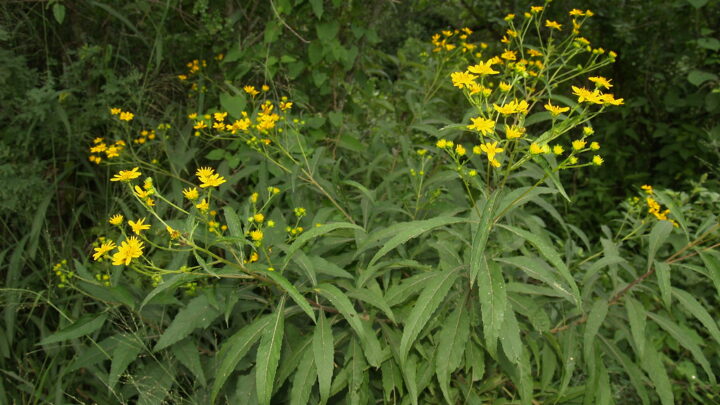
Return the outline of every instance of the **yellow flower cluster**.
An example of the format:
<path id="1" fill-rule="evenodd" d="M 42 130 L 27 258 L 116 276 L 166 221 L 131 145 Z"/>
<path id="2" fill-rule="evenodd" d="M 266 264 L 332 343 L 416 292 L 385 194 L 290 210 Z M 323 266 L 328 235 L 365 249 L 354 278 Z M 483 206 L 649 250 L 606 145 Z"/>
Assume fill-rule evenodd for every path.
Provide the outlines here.
<path id="1" fill-rule="evenodd" d="M 668 221 L 672 223 L 674 227 L 678 227 L 680 225 L 674 220 L 667 217 L 671 213 L 669 209 L 665 209 L 663 210 L 661 205 L 654 197 L 653 199 L 654 191 L 651 185 L 644 185 L 641 187 L 648 195 L 646 198 L 647 209 L 649 214 L 653 215 L 656 219 L 661 220 Z"/>
<path id="2" fill-rule="evenodd" d="M 134 117 L 133 113 L 127 111 L 123 111 L 119 108 L 111 108 L 110 111 L 111 115 L 116 116 L 122 121 L 132 121 Z"/>
<path id="3" fill-rule="evenodd" d="M 196 175 L 201 183 L 200 188 L 217 187 L 226 182 L 225 178 L 214 172 L 214 169 L 207 167 L 202 167 L 196 170 Z"/>
<path id="4" fill-rule="evenodd" d="M 113 143 L 109 144 L 105 142 L 104 138 L 98 137 L 93 140 L 93 145 L 89 149 L 90 154 L 88 158 L 92 163 L 100 164 L 103 159 L 103 157 L 99 155 L 104 152 L 105 158 L 110 159 L 120 156 L 121 151 L 122 152 L 126 145 L 125 141 L 122 140 L 118 140 Z"/>
<path id="5" fill-rule="evenodd" d="M 473 52 L 479 45 L 467 41 L 469 37 L 473 32 L 470 28 L 464 27 L 466 28 L 451 30 L 444 30 L 439 33 L 434 34 L 431 39 L 431 42 L 434 47 L 431 51 L 436 53 L 441 52 L 448 52 L 458 49 L 462 52 Z M 481 43 L 480 48 L 487 48 L 487 44 Z"/>

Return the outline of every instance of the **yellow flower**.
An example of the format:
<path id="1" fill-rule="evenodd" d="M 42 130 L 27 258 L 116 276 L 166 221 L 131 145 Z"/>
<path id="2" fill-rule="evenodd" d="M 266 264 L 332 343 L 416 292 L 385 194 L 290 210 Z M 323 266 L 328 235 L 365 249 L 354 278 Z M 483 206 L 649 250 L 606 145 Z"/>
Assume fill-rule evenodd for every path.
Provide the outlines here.
<path id="1" fill-rule="evenodd" d="M 261 90 L 264 92 L 266 92 L 270 90 L 270 87 L 269 86 L 264 84 L 264 85 L 261 86 Z"/>
<path id="2" fill-rule="evenodd" d="M 209 204 L 206 199 L 203 199 L 201 202 L 196 205 L 196 209 L 197 208 L 202 212 L 206 212 L 209 208 Z"/>
<path id="3" fill-rule="evenodd" d="M 443 139 L 441 139 L 437 141 L 436 144 L 437 147 L 443 149 L 447 147 L 447 140 Z"/>
<path id="4" fill-rule="evenodd" d="M 202 129 L 207 128 L 207 124 L 203 121 L 196 121 L 193 127 L 195 129 Z"/>
<path id="5" fill-rule="evenodd" d="M 509 61 L 513 61 L 516 60 L 516 52 L 511 50 L 506 50 L 501 54 L 501 58 Z"/>
<path id="6" fill-rule="evenodd" d="M 458 156 L 463 156 L 466 154 L 466 150 L 462 145 L 458 144 L 457 146 L 456 144 L 455 152 L 456 152 Z"/>
<path id="7" fill-rule="evenodd" d="M 477 76 L 464 72 L 454 72 L 450 75 L 454 86 L 460 88 L 460 89 L 465 88 L 470 88 L 473 82 Z"/>
<path id="8" fill-rule="evenodd" d="M 256 213 L 252 218 L 254 222 L 261 223 L 263 222 L 265 217 L 264 216 L 262 213 Z"/>
<path id="9" fill-rule="evenodd" d="M 257 192 L 253 192 L 250 197 L 250 201 L 253 203 L 256 203 L 258 200 L 259 194 Z"/>
<path id="10" fill-rule="evenodd" d="M 121 243 L 121 245 L 116 253 L 112 257 L 113 261 L 113 265 L 128 265 L 131 263 L 132 259 L 141 257 L 143 253 L 143 242 L 142 242 L 134 236 L 131 236 Z"/>
<path id="11" fill-rule="evenodd" d="M 585 15 L 583 11 L 578 9 L 572 9 L 569 13 L 569 15 L 574 16 L 583 16 Z"/>
<path id="12" fill-rule="evenodd" d="M 201 167 L 197 169 L 196 174 L 196 175 L 200 181 L 204 181 L 203 179 L 208 177 L 214 174 L 214 169 L 209 167 Z"/>
<path id="13" fill-rule="evenodd" d="M 93 260 L 97 261 L 108 252 L 116 247 L 115 243 L 112 241 L 107 241 L 109 242 L 104 242 L 100 247 L 96 248 L 94 248 L 95 252 L 93 255 Z"/>
<path id="14" fill-rule="evenodd" d="M 590 149 L 595 150 L 599 150 L 600 148 L 600 146 L 598 142 L 592 142 L 590 145 Z"/>
<path id="15" fill-rule="evenodd" d="M 110 224 L 118 226 L 118 225 L 122 224 L 122 223 L 124 219 L 123 215 L 119 214 L 117 214 L 111 217 L 110 218 L 108 222 L 110 223 Z"/>
<path id="16" fill-rule="evenodd" d="M 603 100 L 600 92 L 596 90 L 592 92 L 582 87 L 571 86 L 574 94 L 578 96 L 578 102 L 582 103 L 582 102 L 586 101 L 597 104 L 602 104 Z"/>
<path id="17" fill-rule="evenodd" d="M 121 112 L 119 116 L 119 119 L 125 121 L 130 121 L 134 118 L 134 114 L 130 112 Z"/>
<path id="18" fill-rule="evenodd" d="M 529 52 L 529 56 L 534 57 L 541 57 L 542 55 L 542 53 L 534 49 L 529 49 L 528 54 Z"/>
<path id="19" fill-rule="evenodd" d="M 136 166 L 134 169 L 128 170 L 119 171 L 114 177 L 109 180 L 112 181 L 117 181 L 128 182 L 140 176 L 141 176 L 141 172 L 137 171 L 140 169 Z"/>
<path id="20" fill-rule="evenodd" d="M 199 194 L 197 188 L 193 187 L 194 188 L 187 188 L 183 190 L 183 194 L 185 198 L 191 201 L 193 201 L 199 197 Z"/>
<path id="21" fill-rule="evenodd" d="M 218 112 L 214 113 L 214 119 L 219 122 L 223 122 L 227 116 L 228 113 L 226 112 Z"/>
<path id="22" fill-rule="evenodd" d="M 564 148 L 560 145 L 555 145 L 553 148 L 553 153 L 556 155 L 560 155 L 564 152 Z"/>
<path id="23" fill-rule="evenodd" d="M 557 23 L 556 21 L 546 20 L 545 22 L 545 26 L 552 29 L 561 30 L 561 24 Z"/>
<path id="24" fill-rule="evenodd" d="M 548 111 L 550 111 L 552 116 L 556 116 L 564 112 L 569 111 L 570 107 L 565 107 L 555 106 L 548 102 L 548 103 L 544 105 L 545 109 Z"/>
<path id="25" fill-rule="evenodd" d="M 132 229 L 135 234 L 140 235 L 142 231 L 147 230 L 151 228 L 151 224 L 144 224 L 145 218 L 141 218 L 136 222 L 129 220 L 128 223 Z"/>
<path id="26" fill-rule="evenodd" d="M 491 142 L 487 142 L 481 145 L 480 144 L 480 149 L 487 154 L 488 158 L 489 161 L 493 161 L 497 153 L 501 153 L 505 150 L 502 148 L 497 147 L 498 142 L 490 143 Z"/>
<path id="27" fill-rule="evenodd" d="M 516 100 L 514 100 L 502 106 L 498 106 L 497 104 L 493 104 L 493 108 L 498 112 L 504 115 L 508 115 L 516 113 L 526 113 L 528 109 L 528 103 L 524 100 L 519 102 Z"/>
<path id="28" fill-rule="evenodd" d="M 532 143 L 530 146 L 529 150 L 531 154 L 539 154 L 543 153 L 543 148 L 539 145 L 535 143 Z"/>
<path id="29" fill-rule="evenodd" d="M 583 134 L 587 136 L 593 135 L 594 133 L 594 131 L 592 127 L 587 126 L 583 128 Z"/>
<path id="30" fill-rule="evenodd" d="M 594 155 L 592 160 L 594 164 L 599 166 L 603 164 L 604 161 L 602 157 L 598 155 Z"/>
<path id="31" fill-rule="evenodd" d="M 487 75 L 498 74 L 499 72 L 492 69 L 490 61 L 480 62 L 478 64 L 468 67 L 468 72 L 480 75 Z"/>
<path id="32" fill-rule="evenodd" d="M 596 86 L 606 88 L 608 89 L 614 86 L 610 83 L 610 79 L 607 79 L 601 76 L 597 76 L 595 77 L 589 77 L 590 82 L 595 82 Z"/>
<path id="33" fill-rule="evenodd" d="M 472 130 L 476 130 L 480 132 L 484 135 L 488 135 L 488 134 L 493 132 L 495 125 L 495 121 L 481 117 L 471 118 L 472 124 L 467 126 L 467 128 Z M 437 145 L 441 148 L 442 146 Z"/>
<path id="34" fill-rule="evenodd" d="M 514 139 L 522 137 L 525 134 L 526 130 L 525 128 L 518 126 L 511 126 L 505 125 L 506 131 L 506 137 L 509 139 Z"/>
<path id="35" fill-rule="evenodd" d="M 293 105 L 293 102 L 291 102 L 281 101 L 279 104 L 279 108 L 283 111 L 285 111 L 291 109 Z"/>
<path id="36" fill-rule="evenodd" d="M 600 97 L 601 101 L 608 104 L 615 105 L 623 105 L 625 100 L 621 98 L 616 100 L 612 94 L 601 94 Z"/>
<path id="37" fill-rule="evenodd" d="M 544 7 L 542 6 L 532 6 L 531 8 L 531 12 L 533 13 L 537 13 L 542 11 Z"/>
<path id="38" fill-rule="evenodd" d="M 260 230 L 255 230 L 250 232 L 250 236 L 253 241 L 261 241 L 263 238 L 263 232 Z"/>
<path id="39" fill-rule="evenodd" d="M 147 190 L 145 190 L 139 186 L 137 184 L 134 189 L 135 193 L 136 196 L 141 199 L 144 199 L 148 197 L 154 193 L 154 190 L 151 188 Z"/>
<path id="40" fill-rule="evenodd" d="M 169 235 L 171 240 L 173 240 L 179 238 L 181 235 L 182 234 L 178 231 L 174 229 L 169 226 L 166 226 L 166 231 L 167 231 Z"/>
<path id="41" fill-rule="evenodd" d="M 258 253 L 254 252 L 252 252 L 250 257 L 248 261 L 251 263 L 256 262 L 259 260 L 259 256 Z"/>
<path id="42" fill-rule="evenodd" d="M 201 179 L 202 183 L 200 185 L 201 188 L 214 187 L 216 187 L 226 182 L 226 181 L 223 177 L 218 174 L 213 174 L 211 175 L 206 177 L 202 177 Z"/>
<path id="43" fill-rule="evenodd" d="M 259 94 L 259 91 L 256 90 L 254 86 L 246 85 L 248 86 L 244 86 L 243 89 L 246 93 L 252 95 L 250 96 L 254 97 Z"/>
<path id="44" fill-rule="evenodd" d="M 644 185 L 640 187 L 648 194 L 653 194 L 653 187 L 650 185 Z"/>
<path id="45" fill-rule="evenodd" d="M 269 220 L 267 223 L 267 226 L 271 228 L 275 227 L 276 224 L 275 223 L 273 220 Z"/>
<path id="46" fill-rule="evenodd" d="M 117 115 L 121 113 L 123 111 L 119 108 L 111 108 L 110 111 L 112 115 Z"/>
<path id="47" fill-rule="evenodd" d="M 512 89 L 512 85 L 505 82 L 501 82 L 498 84 L 498 88 L 503 92 L 506 92 Z"/>
<path id="48" fill-rule="evenodd" d="M 578 150 L 579 150 L 583 149 L 586 145 L 586 141 L 582 140 L 576 140 L 572 142 L 573 149 Z"/>
<path id="49" fill-rule="evenodd" d="M 509 13 L 511 14 L 507 14 L 504 18 L 505 21 L 510 21 L 514 19 L 515 18 L 515 14 Z"/>

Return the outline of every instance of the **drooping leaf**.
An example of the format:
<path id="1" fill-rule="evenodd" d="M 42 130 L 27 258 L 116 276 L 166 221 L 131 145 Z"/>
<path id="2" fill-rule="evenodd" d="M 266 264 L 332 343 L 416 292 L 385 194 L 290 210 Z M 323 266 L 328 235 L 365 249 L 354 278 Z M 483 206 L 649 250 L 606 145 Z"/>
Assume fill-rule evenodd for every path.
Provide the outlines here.
<path id="1" fill-rule="evenodd" d="M 284 332 L 284 314 L 285 296 L 283 296 L 280 301 L 275 311 L 267 328 L 263 333 L 258 347 L 256 361 L 256 386 L 259 404 L 264 405 L 269 405 L 272 396 L 275 377 L 280 357 Z"/>
<path id="2" fill-rule="evenodd" d="M 575 297 L 569 287 L 564 284 L 554 273 L 549 265 L 539 258 L 530 256 L 518 256 L 507 258 L 496 258 L 493 260 L 512 265 L 524 271 L 529 276 L 545 283 L 558 293 L 558 295 L 566 299 L 570 302 L 574 304 L 576 303 Z"/>
<path id="3" fill-rule="evenodd" d="M 509 303 L 504 315 L 500 333 L 503 351 L 509 360 L 515 364 L 519 364 L 523 346 L 520 336 L 520 331 L 515 314 Z"/>
<path id="4" fill-rule="evenodd" d="M 674 400 L 674 396 L 671 383 L 667 374 L 667 372 L 660 358 L 660 354 L 649 346 L 642 362 L 643 366 L 655 387 L 655 391 L 661 400 L 662 405 L 671 405 L 675 404 Z"/>
<path id="5" fill-rule="evenodd" d="M 321 310 L 318 321 L 315 327 L 313 338 L 313 352 L 318 375 L 319 389 L 322 404 L 326 403 L 329 397 L 333 372 L 334 356 L 334 344 L 332 330 L 329 322 Z"/>
<path id="6" fill-rule="evenodd" d="M 186 307 L 180 310 L 173 320 L 168 328 L 164 332 L 153 349 L 156 352 L 165 348 L 185 338 L 193 331 L 198 328 L 206 328 L 221 314 L 219 310 L 212 306 L 206 295 L 201 295 L 191 300 Z"/>
<path id="7" fill-rule="evenodd" d="M 98 315 L 87 315 L 82 317 L 70 325 L 61 330 L 42 339 L 38 344 L 43 345 L 54 343 L 77 338 L 93 333 L 103 326 L 108 316 L 107 314 L 103 313 Z"/>
<path id="8" fill-rule="evenodd" d="M 314 322 L 316 321 L 315 314 L 307 300 L 304 297 L 286 278 L 274 271 L 268 271 L 262 270 L 257 272 L 271 279 L 286 291 L 296 304 L 297 303 L 300 307 Z"/>
<path id="9" fill-rule="evenodd" d="M 719 345 L 720 343 L 720 331 L 715 320 L 706 309 L 698 300 L 685 290 L 674 288 L 671 290 L 675 296 L 688 313 L 692 315 L 701 322 L 708 332 Z"/>
<path id="10" fill-rule="evenodd" d="M 673 227 L 672 223 L 668 221 L 657 221 L 653 227 L 649 235 L 649 244 L 648 251 L 647 270 L 652 265 L 655 258 L 656 253 L 660 246 L 665 241 L 672 231 Z"/>
<path id="11" fill-rule="evenodd" d="M 481 260 L 484 259 L 486 244 L 493 225 L 495 202 L 497 197 L 497 193 L 492 193 L 489 199 L 477 206 L 481 213 L 476 232 L 473 236 L 470 257 L 470 287 L 472 288 L 479 271 L 481 271 Z"/>
<path id="12" fill-rule="evenodd" d="M 463 299 L 443 324 L 443 327 L 438 337 L 437 344 L 437 350 L 436 371 L 439 384 L 445 398 L 448 403 L 452 403 L 449 391 L 449 383 L 450 375 L 460 366 L 470 331 L 469 315 L 464 305 L 465 299 Z"/>
<path id="13" fill-rule="evenodd" d="M 498 264 L 484 257 L 480 259 L 481 261 L 481 267 L 477 277 L 478 283 L 478 294 L 481 307 L 481 313 L 483 325 L 483 330 L 488 352 L 493 356 L 495 356 L 497 344 L 497 339 L 499 338 L 507 305 L 507 295 L 502 270 Z"/>
<path id="14" fill-rule="evenodd" d="M 671 269 L 669 264 L 661 261 L 655 260 L 655 271 L 657 276 L 659 289 L 661 297 L 666 308 L 670 308 L 672 298 L 671 285 Z"/>
<path id="15" fill-rule="evenodd" d="M 135 361 L 143 349 L 143 345 L 136 339 L 128 335 L 116 335 L 116 339 L 118 340 L 118 344 L 112 352 L 112 358 L 111 369 L 108 378 L 108 388 L 113 389 L 117 383 L 120 377 L 131 363 Z"/>
<path id="16" fill-rule="evenodd" d="M 186 339 L 181 342 L 170 347 L 173 354 L 178 361 L 188 368 L 198 380 L 202 386 L 206 386 L 206 380 L 205 373 L 202 367 L 199 354 L 199 351 L 194 340 L 192 339 Z"/>
<path id="17" fill-rule="evenodd" d="M 585 360 L 589 359 L 593 350 L 595 337 L 607 314 L 608 308 L 607 301 L 601 297 L 601 298 L 596 299 L 587 317 L 583 339 Z"/>
<path id="18" fill-rule="evenodd" d="M 638 358 L 642 359 L 644 357 L 645 343 L 646 312 L 644 307 L 637 301 L 631 297 L 627 296 L 624 299 L 629 321 L 631 334 L 637 351 Z"/>
<path id="19" fill-rule="evenodd" d="M 305 405 L 309 403 L 309 398 L 316 380 L 317 376 L 314 360 L 313 351 L 307 350 L 298 365 L 297 370 L 294 374 L 292 388 L 290 395 L 290 401 L 291 405 Z"/>

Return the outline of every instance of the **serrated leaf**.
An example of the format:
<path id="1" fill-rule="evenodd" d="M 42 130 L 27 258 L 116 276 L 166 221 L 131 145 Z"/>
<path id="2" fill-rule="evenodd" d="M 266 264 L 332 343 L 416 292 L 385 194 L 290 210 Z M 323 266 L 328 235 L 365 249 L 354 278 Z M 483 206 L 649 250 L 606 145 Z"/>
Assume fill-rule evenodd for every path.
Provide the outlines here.
<path id="1" fill-rule="evenodd" d="M 322 404 L 326 403 L 329 397 L 333 373 L 334 355 L 334 344 L 331 326 L 325 316 L 323 311 L 321 311 L 313 336 L 313 352 L 318 375 L 319 389 Z"/>
<path id="2" fill-rule="evenodd" d="M 401 367 L 403 370 L 403 374 L 410 399 L 413 405 L 418 405 L 418 397 L 419 393 L 417 381 L 417 361 L 415 356 L 411 355 L 409 359 L 404 361 Z"/>
<path id="3" fill-rule="evenodd" d="M 585 329 L 583 338 L 584 352 L 586 363 L 590 357 L 593 350 L 595 337 L 607 314 L 608 309 L 608 305 L 606 300 L 602 298 L 597 298 L 590 311 L 585 325 Z"/>
<path id="4" fill-rule="evenodd" d="M 523 347 L 520 337 L 520 331 L 515 314 L 511 307 L 508 304 L 504 315 L 500 333 L 503 351 L 507 357 L 511 362 L 519 365 L 520 359 L 522 353 Z"/>
<path id="5" fill-rule="evenodd" d="M 673 224 L 668 221 L 657 221 L 653 227 L 649 235 L 649 241 L 647 265 L 648 270 L 652 264 L 655 258 L 656 253 L 660 246 L 667 238 L 670 234 L 673 228 Z"/>
<path id="6" fill-rule="evenodd" d="M 436 371 L 439 384 L 445 398 L 448 403 L 453 403 L 449 390 L 449 381 L 451 373 L 455 371 L 460 365 L 464 353 L 470 330 L 469 316 L 464 304 L 465 300 L 464 298 L 443 324 L 443 327 L 438 336 L 437 343 Z"/>
<path id="7" fill-rule="evenodd" d="M 644 356 L 646 336 L 645 338 L 646 316 L 646 312 L 644 307 L 636 300 L 628 296 L 624 298 L 629 321 L 631 334 L 637 351 L 638 358 L 642 359 Z"/>
<path id="8" fill-rule="evenodd" d="M 692 315 L 701 322 L 708 332 L 719 345 L 720 343 L 720 330 L 719 330 L 716 322 L 703 305 L 699 302 L 688 292 L 677 288 L 673 288 L 672 291 L 675 296 L 688 313 Z"/>
<path id="9" fill-rule="evenodd" d="M 333 285 L 325 283 L 317 286 L 316 291 L 329 300 L 351 326 L 363 345 L 368 362 L 374 367 L 379 367 L 382 362 L 380 344 L 374 333 L 369 333 L 363 325 L 356 311 L 351 302 L 343 292 Z"/>
<path id="10" fill-rule="evenodd" d="M 381 310 L 391 321 L 396 322 L 394 314 L 392 310 L 380 292 L 376 291 L 366 288 L 361 288 L 352 290 L 348 294 L 349 296 L 360 300 Z"/>
<path id="11" fill-rule="evenodd" d="M 464 219 L 453 217 L 437 217 L 427 220 L 406 222 L 402 230 L 389 239 L 370 261 L 367 267 L 372 267 L 377 261 L 390 251 L 412 239 L 417 237 L 428 231 L 438 227 L 466 221 Z M 362 287 L 361 283 L 358 287 Z"/>
<path id="12" fill-rule="evenodd" d="M 473 236 L 471 248 L 470 261 L 470 287 L 472 288 L 478 273 L 481 267 L 481 260 L 485 254 L 487 240 L 493 225 L 495 203 L 497 198 L 498 193 L 492 193 L 489 199 L 483 202 L 482 206 L 478 206 L 481 214 L 476 232 Z"/>
<path id="13" fill-rule="evenodd" d="M 545 283 L 558 293 L 558 295 L 566 299 L 570 302 L 576 304 L 575 298 L 569 288 L 558 279 L 548 264 L 539 258 L 528 256 L 517 256 L 508 258 L 494 258 L 495 261 L 512 265 L 524 271 L 529 276 Z"/>
<path id="14" fill-rule="evenodd" d="M 259 404 L 264 405 L 269 405 L 272 396 L 275 376 L 280 357 L 284 332 L 284 313 L 285 297 L 283 296 L 280 301 L 272 316 L 271 321 L 261 338 L 257 352 L 255 370 L 256 368 L 256 386 Z"/>
<path id="15" fill-rule="evenodd" d="M 699 346 L 699 342 L 694 341 L 693 337 L 689 335 L 685 331 L 674 322 L 658 314 L 648 312 L 647 315 L 673 337 L 678 343 L 691 352 L 696 361 L 701 365 L 707 374 L 711 383 L 715 384 L 715 376 L 706 357 Z"/>
<path id="16" fill-rule="evenodd" d="M 186 307 L 180 310 L 173 320 L 170 325 L 161 336 L 153 350 L 157 352 L 185 338 L 193 331 L 198 328 L 205 328 L 211 324 L 215 318 L 220 315 L 220 311 L 212 306 L 206 295 L 201 295 L 191 300 Z"/>
<path id="17" fill-rule="evenodd" d="M 198 380 L 202 386 L 206 386 L 206 378 L 201 363 L 198 349 L 194 340 L 190 339 L 186 339 L 181 342 L 172 346 L 171 349 L 172 353 L 179 362 L 189 369 Z"/>
<path id="18" fill-rule="evenodd" d="M 272 271 L 260 270 L 257 272 L 271 279 L 286 291 L 290 296 L 313 321 L 314 322 L 316 321 L 315 314 L 310 305 L 303 295 L 284 277 L 276 272 Z"/>
<path id="19" fill-rule="evenodd" d="M 130 364 L 136 359 L 143 349 L 143 345 L 135 339 L 127 335 L 115 335 L 118 343 L 112 353 L 112 358 L 111 369 L 108 378 L 108 387 L 112 390 L 118 382 L 119 378 L 125 371 Z"/>
<path id="20" fill-rule="evenodd" d="M 228 228 L 228 232 L 229 236 L 235 238 L 235 244 L 238 249 L 242 250 L 244 246 L 245 236 L 242 227 L 241 222 L 239 217 L 235 211 L 231 206 L 225 206 L 223 209 L 226 222 Z"/>
<path id="21" fill-rule="evenodd" d="M 88 315 L 82 317 L 70 325 L 61 330 L 42 339 L 38 344 L 43 345 L 54 343 L 77 338 L 93 333 L 102 327 L 107 319 L 108 315 L 104 313 L 96 316 Z"/>
<path id="22" fill-rule="evenodd" d="M 273 315 L 267 315 L 246 326 L 228 339 L 217 354 L 217 358 L 221 360 L 216 372 L 211 394 L 211 403 L 214 403 L 218 393 L 227 379 L 234 370 L 238 363 L 247 353 L 250 349 L 257 341 L 273 319 Z"/>
<path id="23" fill-rule="evenodd" d="M 317 377 L 316 368 L 313 358 L 313 353 L 311 350 L 307 350 L 298 365 L 297 370 L 294 374 L 292 388 L 290 395 L 290 405 L 307 405 L 309 402 L 309 398 Z"/>
<path id="24" fill-rule="evenodd" d="M 653 349 L 648 350 L 646 350 L 646 354 L 642 362 L 644 368 L 653 383 L 656 392 L 660 398 L 662 405 L 675 405 L 671 382 L 668 377 L 667 372 L 659 357 L 659 353 Z"/>
<path id="25" fill-rule="evenodd" d="M 483 325 L 483 329 L 487 350 L 494 357 L 496 353 L 497 342 L 503 322 L 505 311 L 507 307 L 507 294 L 504 280 L 501 268 L 494 262 L 483 257 L 481 263 L 482 267 L 478 274 L 478 294 L 481 307 L 481 313 Z"/>
<path id="26" fill-rule="evenodd" d="M 405 279 L 399 284 L 389 288 L 385 296 L 388 305 L 392 307 L 401 304 L 414 295 L 417 294 L 428 281 L 433 279 L 437 276 L 437 272 L 425 272 L 423 273 L 416 274 Z"/>
<path id="27" fill-rule="evenodd" d="M 655 271 L 658 281 L 658 285 L 660 290 L 660 294 L 664 304 L 666 308 L 670 308 L 672 298 L 671 291 L 671 272 L 670 265 L 664 262 L 659 261 L 655 259 Z"/>
<path id="28" fill-rule="evenodd" d="M 498 224 L 502 227 L 521 237 L 535 246 L 538 251 L 553 265 L 572 291 L 572 296 L 577 307 L 580 308 L 581 302 L 579 290 L 569 270 L 563 261 L 561 256 L 553 247 L 538 236 L 528 231 L 511 226 Z"/>
<path id="29" fill-rule="evenodd" d="M 646 388 L 645 377 L 640 368 L 626 355 L 615 345 L 600 336 L 600 340 L 605 344 L 607 351 L 616 357 L 625 370 L 638 396 L 641 400 L 643 405 L 650 405 L 649 397 Z"/>
<path id="30" fill-rule="evenodd" d="M 401 366 L 403 365 L 414 342 L 432 315 L 437 309 L 444 299 L 452 287 L 458 276 L 456 271 L 451 270 L 438 273 L 437 277 L 423 290 L 412 309 L 404 328 L 399 350 L 399 354 Z"/>
<path id="31" fill-rule="evenodd" d="M 348 392 L 351 404 L 357 404 L 360 402 L 361 392 L 363 386 L 368 378 L 367 364 L 360 346 L 354 337 L 351 341 L 349 354 L 352 356 L 349 363 Z"/>

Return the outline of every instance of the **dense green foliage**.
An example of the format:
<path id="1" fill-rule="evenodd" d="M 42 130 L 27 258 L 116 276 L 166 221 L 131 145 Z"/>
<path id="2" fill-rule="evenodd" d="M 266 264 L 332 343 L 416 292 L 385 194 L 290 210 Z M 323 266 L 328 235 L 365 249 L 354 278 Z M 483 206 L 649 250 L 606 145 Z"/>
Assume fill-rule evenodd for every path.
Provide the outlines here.
<path id="1" fill-rule="evenodd" d="M 553 1 L 536 17 L 523 16 L 536 2 L 465 0 L 454 2 L 415 1 L 231 0 L 93 1 L 51 0 L 47 2 L 7 2 L 0 5 L 0 276 L 0 403 L 284 403 L 412 404 L 469 403 L 720 403 L 720 331 L 716 316 L 720 307 L 720 223 L 720 80 L 719 1 Z M 548 75 L 530 76 L 508 61 L 492 64 L 513 87 L 508 94 L 488 75 L 488 99 L 460 88 L 452 75 L 515 46 L 561 57 L 544 59 L 544 68 L 583 75 L 563 83 Z M 593 9 L 581 30 L 596 51 L 586 51 L 570 39 L 565 54 L 531 31 L 524 42 L 500 43 L 512 25 L 537 17 L 540 37 L 571 35 L 570 9 Z M 581 103 L 570 86 L 589 86 L 588 76 L 612 77 L 612 93 L 625 103 Z M 125 222 L 145 217 L 151 229 L 135 233 L 144 244 L 142 254 L 120 256 L 132 232 Z M 529 101 L 529 112 L 495 113 L 492 106 L 515 98 Z M 475 118 L 494 113 L 496 134 L 468 128 Z M 436 45 L 433 37 L 458 39 L 464 26 L 473 32 L 451 49 Z M 143 176 L 126 183 L 109 180 L 135 166 Z M 542 108 L 547 101 L 570 109 L 556 116 Z M 532 152 L 532 146 L 564 146 L 562 153 Z M 122 247 L 118 251 L 94 253 L 110 240 Z M 492 139 L 505 148 L 493 164 Z M 210 166 L 224 181 L 195 172 Z M 515 126 L 528 130 L 516 140 L 507 134 Z M 107 223 L 117 213 L 125 217 L 121 225 Z M 561 22 L 558 34 L 544 20 Z M 104 151 L 117 146 L 117 158 Z"/>

